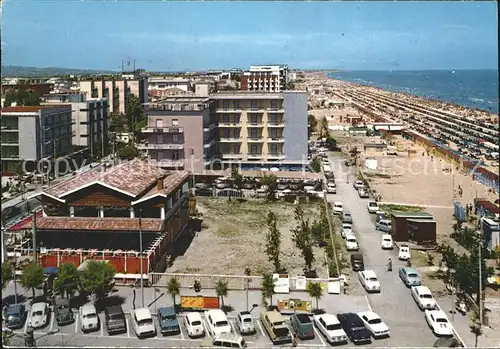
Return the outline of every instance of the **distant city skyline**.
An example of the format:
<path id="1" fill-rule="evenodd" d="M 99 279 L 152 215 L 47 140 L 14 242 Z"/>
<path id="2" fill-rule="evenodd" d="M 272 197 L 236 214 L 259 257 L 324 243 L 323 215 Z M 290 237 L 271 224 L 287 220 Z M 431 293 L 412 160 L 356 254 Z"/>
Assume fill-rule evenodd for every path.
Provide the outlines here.
<path id="1" fill-rule="evenodd" d="M 22 1 L 4 2 L 2 33 L 3 65 L 67 68 L 120 71 L 123 59 L 136 60 L 136 67 L 152 71 L 186 71 L 243 68 L 253 64 L 288 64 L 291 68 L 314 69 L 364 70 L 429 70 L 498 69 L 497 2 L 259 2 L 148 2 Z"/>

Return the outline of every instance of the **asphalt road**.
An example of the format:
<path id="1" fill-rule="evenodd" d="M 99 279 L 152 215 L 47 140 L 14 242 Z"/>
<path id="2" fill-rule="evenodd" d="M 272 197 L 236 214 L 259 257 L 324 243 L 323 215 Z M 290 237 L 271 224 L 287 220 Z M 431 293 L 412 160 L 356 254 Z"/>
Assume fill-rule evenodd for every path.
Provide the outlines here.
<path id="1" fill-rule="evenodd" d="M 381 284 L 381 294 L 366 294 L 356 277 L 356 288 L 364 292 L 373 311 L 377 313 L 389 327 L 391 331 L 391 336 L 387 341 L 387 345 L 396 347 L 401 346 L 432 347 L 437 338 L 434 335 L 426 323 L 423 312 L 419 310 L 410 293 L 398 276 L 398 269 L 404 266 L 403 262 L 398 261 L 396 249 L 392 251 L 382 250 L 380 246 L 381 233 L 375 229 L 375 218 L 367 212 L 367 204 L 371 199 L 360 199 L 352 184 L 355 179 L 355 173 L 349 173 L 349 183 L 346 182 L 348 171 L 355 171 L 351 168 L 347 169 L 340 158 L 331 156 L 330 161 L 333 172 L 334 170 L 337 189 L 337 194 L 328 194 L 328 202 L 341 201 L 345 210 L 352 214 L 354 228 L 364 259 L 365 269 L 374 270 Z M 387 272 L 387 261 L 390 256 L 393 261 L 393 272 Z"/>

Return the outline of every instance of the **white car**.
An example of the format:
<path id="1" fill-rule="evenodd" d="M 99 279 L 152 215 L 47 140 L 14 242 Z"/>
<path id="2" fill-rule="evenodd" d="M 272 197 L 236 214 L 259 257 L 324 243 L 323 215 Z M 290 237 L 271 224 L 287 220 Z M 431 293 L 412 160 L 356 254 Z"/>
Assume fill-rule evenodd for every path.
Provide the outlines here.
<path id="1" fill-rule="evenodd" d="M 356 180 L 353 184 L 353 186 L 357 191 L 360 187 L 361 189 L 364 185 L 362 181 L 361 180 Z"/>
<path id="2" fill-rule="evenodd" d="M 355 251 L 359 250 L 359 245 L 355 236 L 356 235 L 350 234 L 346 236 L 346 243 L 345 241 L 346 249 L 349 251 Z"/>
<path id="3" fill-rule="evenodd" d="M 390 220 L 382 219 L 383 220 L 379 220 L 376 224 L 376 229 L 387 233 L 391 233 L 392 231 L 392 223 Z"/>
<path id="4" fill-rule="evenodd" d="M 378 202 L 371 201 L 369 202 L 368 202 L 367 206 L 368 212 L 371 214 L 375 214 L 378 210 L 379 212 L 379 207 L 377 203 Z"/>
<path id="5" fill-rule="evenodd" d="M 332 345 L 344 343 L 348 343 L 348 337 L 343 329 L 341 324 L 335 315 L 329 314 L 322 314 L 320 315 L 314 315 L 313 320 L 314 324 L 320 333 L 324 336 L 328 343 Z"/>
<path id="6" fill-rule="evenodd" d="M 256 330 L 254 324 L 253 318 L 250 312 L 246 311 L 242 311 L 237 314 L 236 319 L 236 324 L 241 335 L 242 334 L 252 334 L 256 332 Z"/>
<path id="7" fill-rule="evenodd" d="M 346 238 L 347 235 L 352 235 L 353 233 L 352 229 L 352 225 L 347 223 L 342 223 L 341 234 L 342 238 Z"/>
<path id="8" fill-rule="evenodd" d="M 135 333 L 138 338 L 142 338 L 152 336 L 156 336 L 157 331 L 149 308 L 139 308 L 131 311 L 132 325 Z"/>
<path id="9" fill-rule="evenodd" d="M 343 204 L 341 202 L 335 201 L 333 205 L 333 213 L 339 215 L 341 215 L 343 212 Z"/>
<path id="10" fill-rule="evenodd" d="M 39 303 L 34 303 L 31 308 L 29 322 L 29 326 L 33 328 L 34 329 L 41 328 L 47 325 L 48 322 L 49 306 L 47 303 L 43 302 L 37 302 Z"/>
<path id="11" fill-rule="evenodd" d="M 81 329 L 84 333 L 92 331 L 97 331 L 100 327 L 100 320 L 98 316 L 96 308 L 93 304 L 88 303 L 83 305 L 79 309 L 79 314 L 81 325 Z"/>
<path id="12" fill-rule="evenodd" d="M 411 292 L 412 296 L 417 304 L 421 310 L 434 310 L 436 307 L 436 302 L 429 288 L 425 286 L 414 286 L 411 288 Z"/>
<path id="13" fill-rule="evenodd" d="M 201 337 L 205 335 L 205 332 L 201 316 L 198 312 L 190 312 L 186 314 L 185 321 L 185 327 L 187 331 L 189 337 Z"/>
<path id="14" fill-rule="evenodd" d="M 380 292 L 380 283 L 374 271 L 372 270 L 365 270 L 363 271 L 359 271 L 358 273 L 358 277 L 362 285 L 366 290 L 368 292 Z"/>
<path id="15" fill-rule="evenodd" d="M 207 330 L 211 336 L 215 336 L 225 333 L 231 334 L 231 327 L 229 323 L 225 313 L 220 309 L 213 309 L 211 310 L 205 311 L 205 318 L 207 325 Z"/>
<path id="16" fill-rule="evenodd" d="M 449 322 L 445 313 L 441 310 L 425 310 L 425 318 L 428 324 L 431 328 L 434 333 L 439 336 L 453 336 L 453 330 Z"/>
<path id="17" fill-rule="evenodd" d="M 381 237 L 381 248 L 384 249 L 393 249 L 393 243 L 392 236 L 389 234 L 383 234 Z"/>
<path id="18" fill-rule="evenodd" d="M 398 259 L 401 260 L 407 261 L 407 260 L 411 259 L 411 255 L 410 248 L 408 245 L 403 244 L 401 245 L 400 246 L 398 255 Z"/>
<path id="19" fill-rule="evenodd" d="M 372 334 L 374 338 L 390 337 L 390 332 L 389 328 L 381 319 L 375 312 L 369 311 L 361 312 L 357 313 L 357 314 L 363 321 L 366 327 Z"/>
<path id="20" fill-rule="evenodd" d="M 327 184 L 327 185 L 326 189 L 327 193 L 332 194 L 336 194 L 337 190 L 336 192 L 336 187 L 335 182 L 329 181 Z"/>

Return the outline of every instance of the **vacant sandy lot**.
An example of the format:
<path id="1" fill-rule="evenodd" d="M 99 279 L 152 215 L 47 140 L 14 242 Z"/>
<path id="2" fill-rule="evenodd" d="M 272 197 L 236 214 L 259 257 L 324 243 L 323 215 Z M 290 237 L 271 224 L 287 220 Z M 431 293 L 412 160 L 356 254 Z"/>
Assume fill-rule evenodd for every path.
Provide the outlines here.
<path id="1" fill-rule="evenodd" d="M 197 197 L 197 208 L 203 215 L 203 228 L 194 239 L 184 255 L 176 258 L 169 272 L 234 275 L 243 275 L 246 265 L 250 268 L 253 275 L 258 275 L 264 272 L 271 272 L 273 268 L 265 253 L 266 235 L 267 231 L 266 218 L 269 211 L 273 211 L 278 216 L 278 228 L 281 232 L 282 237 L 281 250 L 281 262 L 290 275 L 302 275 L 304 263 L 301 254 L 292 241 L 292 234 L 290 230 L 295 227 L 294 210 L 296 206 L 290 203 L 280 202 L 269 203 L 263 200 L 249 200 L 241 203 L 235 200 L 230 201 L 226 198 L 217 198 Z M 314 248 L 316 260 L 314 264 L 319 277 L 327 277 L 324 253 L 322 249 Z M 301 205 L 307 218 L 311 221 L 319 217 L 320 208 L 319 203 L 311 203 Z"/>

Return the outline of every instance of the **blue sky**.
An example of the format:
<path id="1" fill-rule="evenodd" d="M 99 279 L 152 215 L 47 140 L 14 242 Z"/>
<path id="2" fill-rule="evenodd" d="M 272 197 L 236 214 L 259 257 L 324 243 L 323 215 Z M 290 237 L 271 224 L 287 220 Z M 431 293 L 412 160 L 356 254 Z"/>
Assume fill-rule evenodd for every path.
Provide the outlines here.
<path id="1" fill-rule="evenodd" d="M 55 1 L 37 0 L 33 1 L 7 0 L 3 7 L 2 40 L 4 65 L 120 70 L 122 59 L 135 58 L 137 67 L 157 71 L 244 68 L 251 64 L 285 63 L 294 68 L 316 68 L 353 70 L 486 69 L 497 69 L 498 51 L 496 2 L 377 2 L 182 2 L 138 1 L 96 2 L 67 0 Z"/>

